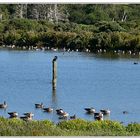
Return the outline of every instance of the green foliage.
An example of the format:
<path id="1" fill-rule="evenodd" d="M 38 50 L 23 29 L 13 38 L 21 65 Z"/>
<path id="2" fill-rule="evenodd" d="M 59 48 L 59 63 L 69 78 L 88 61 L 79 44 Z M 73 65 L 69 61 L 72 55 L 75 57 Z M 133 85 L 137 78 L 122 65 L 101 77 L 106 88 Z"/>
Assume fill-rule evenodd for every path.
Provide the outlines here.
<path id="1" fill-rule="evenodd" d="M 4 21 L 0 23 L 0 32 L 1 30 L 0 39 L 0 44 L 3 45 L 16 45 L 17 49 L 19 47 L 27 46 L 27 48 L 30 46 L 38 46 L 39 48 L 43 46 L 46 46 L 58 48 L 69 48 L 74 50 L 78 48 L 78 49 L 82 50 L 86 48 L 88 48 L 92 50 L 92 51 L 100 49 L 115 50 L 121 49 L 122 50 L 131 50 L 136 51 L 140 50 L 140 35 L 137 31 L 137 34 L 130 32 L 125 31 L 124 27 L 120 27 L 119 23 L 113 22 L 97 22 L 93 25 L 88 25 L 69 23 L 59 23 L 58 25 L 54 25 L 44 21 L 36 21 L 30 20 L 33 22 L 31 22 L 27 20 L 21 20 L 16 20 Z"/>
<path id="2" fill-rule="evenodd" d="M 138 4 L 58 4 L 58 8 L 62 13 L 62 15 L 68 15 L 70 22 L 72 22 L 80 24 L 93 24 L 97 21 L 118 21 L 116 22 L 122 21 L 124 14 L 128 15 L 127 16 L 125 20 L 126 21 L 130 21 L 139 19 L 140 15 L 140 5 Z M 48 15 L 48 11 L 47 10 L 50 5 L 50 4 L 42 4 L 44 5 L 38 4 L 29 4 L 25 5 L 24 3 L 24 6 L 27 6 L 27 10 L 26 8 L 22 9 L 23 11 L 23 17 L 25 18 L 32 19 L 36 19 L 37 17 L 37 11 L 40 14 L 38 18 L 40 19 L 44 19 L 41 17 L 47 12 Z M 1 4 L 0 7 L 0 12 L 2 13 L 3 17 L 3 19 L 7 19 L 16 18 L 20 11 L 18 7 L 20 7 L 19 4 Z M 53 6 L 53 4 L 51 4 L 52 8 Z M 46 17 L 43 18 L 45 19 Z"/>
<path id="3" fill-rule="evenodd" d="M 118 122 L 114 121 L 107 120 L 103 121 L 88 121 L 80 119 L 64 121 L 61 121 L 61 122 L 57 124 L 53 124 L 52 122 L 48 120 L 38 121 L 26 121 L 28 122 L 18 119 L 6 119 L 2 117 L 0 117 L 0 126 L 1 124 L 0 131 L 0 136 L 139 136 L 140 134 L 140 124 L 129 124 L 128 126 L 124 126 Z"/>
<path id="4" fill-rule="evenodd" d="M 98 132 L 100 132 L 100 135 L 125 135 L 126 131 L 125 133 L 125 127 L 118 122 L 108 121 L 110 120 L 102 121 L 94 121 L 94 122 L 82 120 L 80 119 L 76 119 L 78 120 L 72 120 L 65 122 L 63 122 L 59 123 L 58 127 L 60 127 L 62 129 L 72 130 L 85 131 L 91 131 L 93 134 L 98 135 Z"/>
<path id="5" fill-rule="evenodd" d="M 140 14 L 136 13 L 139 12 L 139 5 L 124 5 L 94 4 L 96 5 L 90 4 L 81 4 L 76 5 L 71 4 L 69 5 L 58 5 L 63 9 L 68 10 L 69 14 L 69 18 L 71 22 L 59 22 L 56 24 L 52 23 L 47 20 L 39 20 L 24 18 L 13 18 L 15 11 L 15 5 L 0 5 L 1 12 L 6 14 L 5 19 L 4 16 L 0 22 L 0 45 L 15 45 L 17 49 L 22 49 L 24 45 L 27 49 L 31 46 L 36 46 L 39 48 L 48 46 L 49 47 L 53 47 L 61 49 L 62 48 L 69 48 L 72 50 L 80 49 L 81 51 L 87 48 L 92 51 L 96 51 L 99 49 L 107 49 L 108 51 L 113 50 L 125 50 L 140 51 L 140 21 L 138 18 L 131 21 L 128 21 L 132 18 L 130 17 L 131 13 L 135 13 L 136 17 Z M 129 20 L 124 20 L 122 23 L 122 17 L 125 12 Z M 113 12 L 110 11 L 113 10 Z"/>
<path id="6" fill-rule="evenodd" d="M 128 126 L 126 126 L 126 129 L 132 136 L 137 135 L 137 137 L 140 130 L 140 124 L 134 123 L 132 124 L 128 124 Z"/>
<path id="7" fill-rule="evenodd" d="M 93 24 L 97 21 L 118 21 L 116 22 L 122 21 L 125 12 L 127 16 L 125 20 L 128 21 L 136 20 L 139 19 L 139 14 L 140 12 L 139 7 L 140 7 L 137 3 L 137 5 L 133 4 L 128 5 L 120 4 L 121 5 L 115 4 L 84 4 L 79 5 L 67 5 L 67 8 L 70 14 L 69 19 L 73 22 L 87 24 Z M 78 17 L 80 18 L 77 18 Z"/>
<path id="8" fill-rule="evenodd" d="M 75 119 L 77 120 L 63 121 L 58 124 L 58 128 L 59 127 L 62 129 L 75 130 L 83 130 L 83 131 L 87 130 L 88 122 L 84 120 L 80 119 Z"/>
<path id="9" fill-rule="evenodd" d="M 100 27 L 99 26 L 99 31 L 102 32 L 109 32 L 120 31 L 124 31 L 126 30 L 122 28 L 118 23 L 114 22 L 108 22 L 106 23 Z"/>

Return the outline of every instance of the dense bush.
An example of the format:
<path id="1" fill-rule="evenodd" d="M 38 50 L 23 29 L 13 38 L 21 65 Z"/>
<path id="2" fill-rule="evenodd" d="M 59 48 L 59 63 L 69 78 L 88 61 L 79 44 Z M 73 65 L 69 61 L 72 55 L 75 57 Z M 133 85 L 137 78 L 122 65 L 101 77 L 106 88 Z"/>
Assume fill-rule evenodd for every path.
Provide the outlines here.
<path id="1" fill-rule="evenodd" d="M 132 22 L 130 24 L 126 23 L 112 22 L 100 22 L 96 22 L 92 25 L 87 25 L 72 23 L 66 22 L 68 23 L 63 23 L 61 22 L 57 24 L 50 23 L 44 20 L 38 20 L 40 21 L 35 20 L 21 19 L 13 19 L 9 20 L 4 20 L 0 22 L 0 45 L 14 45 L 18 48 L 23 48 L 21 47 L 26 46 L 27 49 L 31 46 L 36 46 L 39 48 L 48 46 L 49 48 L 53 47 L 61 49 L 65 47 L 66 48 L 71 48 L 69 49 L 74 50 L 78 49 L 82 51 L 86 49 L 87 48 L 91 50 L 92 51 L 96 51 L 100 49 L 105 49 L 109 51 L 112 50 L 132 50 L 133 52 L 140 51 L 140 36 L 139 32 L 138 32 L 140 28 L 138 24 L 138 20 L 136 23 Z M 132 23 L 132 26 L 129 32 L 127 27 L 131 26 Z M 133 33 L 135 32 L 131 29 L 137 30 L 137 32 Z"/>
<path id="2" fill-rule="evenodd" d="M 137 135 L 139 133 L 140 129 L 140 124 L 134 123 L 132 124 L 128 124 L 130 125 L 126 126 L 126 131 L 130 133 L 132 135 Z"/>
<path id="3" fill-rule="evenodd" d="M 0 126 L 1 124 L 0 131 L 0 136 L 140 136 L 140 124 L 130 124 L 126 126 L 123 125 L 118 122 L 114 121 L 107 120 L 103 121 L 88 121 L 80 119 L 72 120 L 62 121 L 57 124 L 55 124 L 48 120 L 36 121 L 37 120 L 29 121 L 25 121 L 18 119 L 6 119 L 2 117 L 0 117 Z"/>
<path id="4" fill-rule="evenodd" d="M 85 132 L 88 131 L 93 132 L 93 134 L 97 135 L 101 134 L 99 135 L 126 135 L 125 127 L 118 122 L 108 121 L 110 120 L 102 121 L 94 121 L 94 122 L 82 120 L 80 119 L 76 119 L 78 120 L 72 120 L 65 122 L 60 122 L 58 126 L 62 129 L 72 130 L 85 131 Z"/>

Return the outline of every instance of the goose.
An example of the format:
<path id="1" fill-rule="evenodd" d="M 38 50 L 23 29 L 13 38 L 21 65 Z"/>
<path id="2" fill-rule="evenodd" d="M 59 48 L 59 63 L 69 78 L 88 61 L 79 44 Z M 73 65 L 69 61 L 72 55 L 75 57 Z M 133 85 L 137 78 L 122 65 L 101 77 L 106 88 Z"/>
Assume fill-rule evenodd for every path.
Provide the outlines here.
<path id="1" fill-rule="evenodd" d="M 92 107 L 90 108 L 85 108 L 85 110 L 86 110 L 88 114 L 95 113 L 95 109 Z"/>
<path id="2" fill-rule="evenodd" d="M 5 100 L 3 104 L 0 104 L 0 108 L 7 108 L 7 104 Z"/>
<path id="3" fill-rule="evenodd" d="M 43 106 L 43 103 L 39 104 L 35 104 L 35 107 L 38 108 L 43 108 L 44 104 Z"/>
<path id="4" fill-rule="evenodd" d="M 47 108 L 43 108 L 44 112 L 52 112 L 53 110 L 53 108 L 49 108 L 51 107 Z"/>
<path id="5" fill-rule="evenodd" d="M 70 119 L 76 119 L 76 115 L 75 114 L 72 116 L 70 116 Z"/>
<path id="6" fill-rule="evenodd" d="M 35 115 L 31 112 L 28 112 L 23 114 L 27 117 L 33 117 Z"/>
<path id="7" fill-rule="evenodd" d="M 66 112 L 62 112 L 64 113 L 61 113 L 59 119 L 65 119 L 70 115 Z"/>
<path id="8" fill-rule="evenodd" d="M 26 116 L 22 116 L 19 118 L 25 121 L 28 121 L 32 120 L 32 117 Z"/>
<path id="9" fill-rule="evenodd" d="M 8 113 L 10 116 L 10 118 L 15 118 L 19 115 L 18 114 L 17 112 L 8 112 Z"/>
<path id="10" fill-rule="evenodd" d="M 99 116 L 103 116 L 103 113 L 102 112 L 96 113 L 98 112 L 94 113 L 94 117 Z"/>
<path id="11" fill-rule="evenodd" d="M 108 109 L 103 109 L 101 110 L 100 110 L 103 114 L 104 115 L 109 115 L 111 111 Z"/>
<path id="12" fill-rule="evenodd" d="M 62 115 L 60 114 L 64 113 L 63 109 L 57 109 L 56 111 L 58 115 Z"/>
<path id="13" fill-rule="evenodd" d="M 29 121 L 32 120 L 32 119 L 34 115 L 32 112 L 28 112 L 23 114 L 26 116 L 22 116 L 19 118 L 25 121 Z"/>
<path id="14" fill-rule="evenodd" d="M 103 120 L 103 116 L 99 116 L 101 115 L 93 117 L 96 119 L 94 120 L 100 120 L 98 121 Z"/>
<path id="15" fill-rule="evenodd" d="M 103 120 L 103 113 L 101 112 L 97 113 L 94 113 L 94 119 L 97 120 Z"/>

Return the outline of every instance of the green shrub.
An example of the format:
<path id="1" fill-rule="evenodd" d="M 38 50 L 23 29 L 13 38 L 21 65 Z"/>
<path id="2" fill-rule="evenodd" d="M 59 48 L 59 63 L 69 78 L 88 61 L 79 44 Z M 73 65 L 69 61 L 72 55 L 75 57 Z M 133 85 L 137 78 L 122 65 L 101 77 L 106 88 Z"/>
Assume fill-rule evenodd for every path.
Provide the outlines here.
<path id="1" fill-rule="evenodd" d="M 139 136 L 140 134 L 140 124 L 130 124 L 127 126 L 125 126 L 119 123 L 119 122 L 107 120 L 103 121 L 87 121 L 82 119 L 78 119 L 74 120 L 63 121 L 57 124 L 53 124 L 52 122 L 48 120 L 38 121 L 35 120 L 31 121 L 26 121 L 28 122 L 18 119 L 6 119 L 2 117 L 0 117 L 0 126 L 1 124 L 0 131 L 0 136 Z"/>
<path id="2" fill-rule="evenodd" d="M 140 124 L 134 123 L 132 124 L 128 124 L 128 126 L 126 126 L 126 130 L 133 136 L 134 135 L 140 136 Z"/>

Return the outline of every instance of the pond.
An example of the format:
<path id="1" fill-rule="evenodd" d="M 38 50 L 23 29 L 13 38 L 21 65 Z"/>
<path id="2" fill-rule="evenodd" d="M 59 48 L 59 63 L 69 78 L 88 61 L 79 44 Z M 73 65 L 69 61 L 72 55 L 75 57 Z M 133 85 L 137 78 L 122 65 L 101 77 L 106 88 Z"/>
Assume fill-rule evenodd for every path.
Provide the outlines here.
<path id="1" fill-rule="evenodd" d="M 98 113 L 101 109 L 105 109 L 109 108 L 111 112 L 110 116 L 103 118 L 123 122 L 125 124 L 133 122 L 140 122 L 140 116 L 139 118 L 140 110 L 140 101 L 140 65 L 133 65 L 134 61 L 139 62 L 139 56 L 135 56 L 103 54 L 98 54 L 79 52 L 68 52 L 38 51 L 10 51 L 0 50 L 0 103 L 7 102 L 8 106 L 6 110 L 0 109 L 0 116 L 9 117 L 8 112 L 17 111 L 21 117 L 24 112 L 32 112 L 35 114 L 34 119 L 37 120 L 42 120 L 46 119 L 51 120 L 54 122 L 58 122 L 59 120 L 56 114 L 55 109 L 62 108 L 71 115 L 76 114 L 77 117 L 88 120 L 95 120 L 93 115 L 86 114 L 84 108 L 89 107 L 94 107 Z M 57 81 L 57 87 L 56 91 L 52 91 L 52 60 L 54 56 L 58 56 L 57 65 L 57 72 L 58 76 Z M 55 111 L 51 113 L 45 113 L 40 109 L 35 109 L 35 103 L 42 103 L 47 107 L 52 107 Z M 128 111 L 128 114 L 123 114 L 123 111 Z"/>

